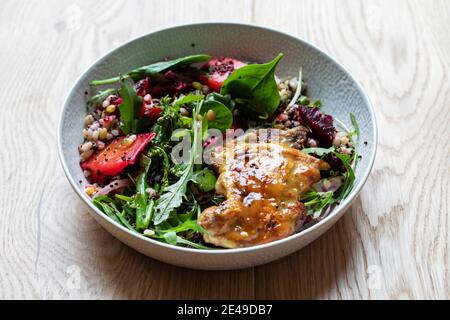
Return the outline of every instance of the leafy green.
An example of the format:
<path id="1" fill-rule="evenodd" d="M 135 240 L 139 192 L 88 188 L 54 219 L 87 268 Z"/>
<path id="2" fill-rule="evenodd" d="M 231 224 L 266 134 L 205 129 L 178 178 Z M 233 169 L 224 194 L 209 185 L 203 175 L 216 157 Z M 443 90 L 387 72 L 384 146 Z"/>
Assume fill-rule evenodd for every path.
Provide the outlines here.
<path id="1" fill-rule="evenodd" d="M 152 64 L 134 69 L 124 74 L 124 75 L 103 80 L 95 80 L 90 83 L 94 86 L 103 85 L 115 83 L 120 81 L 121 77 L 126 78 L 138 79 L 147 76 L 151 76 L 164 71 L 187 65 L 194 63 L 206 61 L 210 58 L 208 55 L 200 54 L 198 55 L 192 55 L 179 58 L 173 60 L 157 62 Z"/>
<path id="2" fill-rule="evenodd" d="M 112 199 L 105 195 L 101 195 L 93 199 L 93 203 L 108 216 L 112 219 L 120 224 L 124 225 L 127 228 L 135 232 L 137 231 L 131 226 L 131 225 L 125 216 L 125 211 L 120 212 L 114 203 Z"/>
<path id="3" fill-rule="evenodd" d="M 188 94 L 189 95 L 185 95 L 181 96 L 174 101 L 173 103 L 173 107 L 177 110 L 183 105 L 187 105 L 191 104 L 195 102 L 198 102 L 204 99 L 204 96 L 202 95 Z"/>
<path id="4" fill-rule="evenodd" d="M 354 128 L 355 129 L 351 132 L 350 133 L 352 137 L 354 136 L 359 137 L 360 135 L 360 128 L 356 118 L 354 114 L 352 113 L 350 113 L 350 116 L 351 122 Z"/>
<path id="5" fill-rule="evenodd" d="M 206 168 L 205 169 L 194 172 L 191 177 L 191 181 L 195 183 L 198 189 L 203 192 L 208 192 L 214 190 L 216 182 L 216 178 L 214 174 L 211 170 L 210 170 Z"/>
<path id="6" fill-rule="evenodd" d="M 158 232 L 163 233 L 168 233 L 173 232 L 178 233 L 190 230 L 200 233 L 202 233 L 207 232 L 199 225 L 198 225 L 196 220 L 193 220 L 189 218 L 188 219 L 179 225 L 165 230 L 158 230 Z"/>
<path id="7" fill-rule="evenodd" d="M 170 98 L 164 98 L 160 100 L 160 104 L 162 108 L 162 115 L 158 118 L 157 123 L 153 126 L 152 131 L 156 133 L 156 137 L 151 141 L 151 144 L 157 146 L 163 146 L 165 147 L 170 144 L 171 137 L 174 131 L 179 128 L 184 128 L 186 125 L 182 120 L 179 109 L 171 104 Z"/>
<path id="8" fill-rule="evenodd" d="M 147 191 L 148 185 L 147 180 L 150 167 L 152 163 L 152 158 L 156 157 L 161 159 L 160 163 L 162 163 L 162 176 L 160 185 L 154 187 L 159 190 L 160 187 L 164 188 L 168 183 L 168 177 L 170 165 L 167 153 L 161 147 L 154 146 L 146 153 L 148 154 L 142 157 L 141 166 L 142 168 L 136 179 L 136 193 L 132 203 L 134 208 L 136 209 L 136 228 L 139 230 L 144 230 L 148 228 L 153 214 L 154 214 L 155 200 L 148 195 Z M 123 198 L 121 200 L 127 200 L 129 199 Z"/>
<path id="9" fill-rule="evenodd" d="M 139 114 L 142 107 L 142 97 L 137 96 L 136 92 L 133 85 L 132 81 L 128 79 L 123 79 L 121 88 L 119 89 L 119 93 L 122 99 L 122 103 L 119 107 L 120 114 L 123 122 L 121 129 L 125 134 L 133 133 L 137 133 L 139 128 Z"/>
<path id="10" fill-rule="evenodd" d="M 221 94 L 229 94 L 238 102 L 243 105 L 239 110 L 245 110 L 249 114 L 254 114 L 262 118 L 268 118 L 278 107 L 280 101 L 280 97 L 277 84 L 275 78 L 274 72 L 277 65 L 283 56 L 283 54 L 279 54 L 273 61 L 263 64 L 251 64 L 235 70 L 225 81 L 221 89 Z"/>
<path id="11" fill-rule="evenodd" d="M 212 92 L 206 96 L 206 101 L 216 101 L 221 103 L 226 106 L 226 107 L 232 111 L 234 109 L 235 103 L 233 99 L 232 99 L 230 95 L 224 95 L 214 92 Z"/>
<path id="12" fill-rule="evenodd" d="M 149 167 L 150 169 L 151 160 L 149 159 L 144 165 L 136 179 L 136 193 L 134 203 L 135 201 L 136 213 L 136 228 L 139 230 L 143 230 L 147 229 L 149 224 L 151 215 L 153 210 L 154 202 L 151 198 L 149 202 L 148 195 L 146 191 L 148 186 L 147 182 L 147 178 Z"/>
<path id="13" fill-rule="evenodd" d="M 339 196 L 338 194 L 337 199 L 341 200 L 346 198 L 351 191 L 355 180 L 355 174 L 353 168 L 351 164 L 351 160 L 352 158 L 348 155 L 343 154 L 335 152 L 334 151 L 334 155 L 340 159 L 344 166 L 346 170 L 346 172 L 344 176 L 344 181 L 342 186 L 340 189 Z"/>
<path id="14" fill-rule="evenodd" d="M 310 154 L 315 154 L 319 156 L 322 156 L 333 152 L 335 149 L 334 147 L 326 148 L 321 148 L 315 147 L 313 148 L 305 148 L 301 150 L 303 153 Z"/>
<path id="15" fill-rule="evenodd" d="M 198 155 L 197 153 L 202 150 L 201 145 L 202 138 L 201 135 L 201 128 L 200 123 L 197 119 L 203 101 L 199 102 L 195 102 L 196 106 L 193 113 L 193 123 L 192 127 L 193 135 L 193 141 L 189 161 L 184 167 L 180 177 L 177 182 L 164 188 L 163 192 L 157 202 L 153 220 L 156 226 L 157 225 L 167 220 L 171 213 L 183 203 L 183 198 L 185 198 L 187 189 L 187 185 L 190 180 Z"/>
<path id="16" fill-rule="evenodd" d="M 113 94 L 117 93 L 117 89 L 106 89 L 108 90 L 96 91 L 98 92 L 94 95 L 87 101 L 87 105 L 90 107 L 97 106 L 103 103 L 104 100 L 109 96 Z"/>
<path id="17" fill-rule="evenodd" d="M 328 154 L 332 154 L 340 160 L 345 169 L 343 185 L 335 192 L 330 191 L 328 192 L 318 192 L 313 190 L 305 194 L 301 199 L 304 203 L 310 215 L 315 219 L 321 215 L 324 209 L 346 198 L 350 193 L 353 187 L 353 185 L 356 179 L 354 168 L 357 164 L 358 157 L 357 144 L 354 139 L 355 136 L 359 140 L 360 130 L 359 125 L 354 115 L 350 113 L 351 120 L 354 130 L 350 132 L 345 126 L 343 126 L 352 138 L 355 148 L 352 156 L 340 153 L 333 147 L 327 149 L 323 148 L 311 148 L 303 149 L 302 152 L 309 154 L 315 154 L 322 157 Z"/>
<path id="18" fill-rule="evenodd" d="M 163 234 L 163 238 L 166 242 L 170 244 L 175 245 L 177 244 L 177 235 L 175 231 L 171 231 Z"/>
<path id="19" fill-rule="evenodd" d="M 211 100 L 205 100 L 199 113 L 205 118 L 209 110 L 213 111 L 215 115 L 215 119 L 211 121 L 208 121 L 208 128 L 215 128 L 223 132 L 230 128 L 233 122 L 233 117 L 232 113 L 229 108 L 222 103 L 218 101 L 209 99 Z"/>
<path id="20" fill-rule="evenodd" d="M 307 209 L 307 215 L 311 215 L 313 219 L 319 218 L 324 208 L 335 203 L 335 199 L 333 197 L 333 191 L 325 192 L 310 191 L 304 195 L 301 199 Z"/>
<path id="21" fill-rule="evenodd" d="M 301 67 L 299 72 L 298 79 L 298 84 L 294 95 L 291 101 L 288 105 L 287 109 L 288 109 L 294 105 L 297 101 L 299 98 L 301 94 L 302 82 L 302 69 Z"/>

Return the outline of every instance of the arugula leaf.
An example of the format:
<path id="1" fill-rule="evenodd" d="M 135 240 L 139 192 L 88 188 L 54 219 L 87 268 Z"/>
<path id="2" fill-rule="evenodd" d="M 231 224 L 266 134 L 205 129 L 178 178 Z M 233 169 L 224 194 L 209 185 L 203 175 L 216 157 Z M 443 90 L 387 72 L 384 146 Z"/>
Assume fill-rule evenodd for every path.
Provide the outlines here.
<path id="1" fill-rule="evenodd" d="M 180 97 L 173 102 L 173 107 L 177 110 L 183 105 L 188 104 L 192 104 L 192 103 L 200 101 L 204 99 L 204 96 L 202 95 L 187 94 L 189 95 L 184 95 Z"/>
<path id="2" fill-rule="evenodd" d="M 194 63 L 206 61 L 210 59 L 210 56 L 203 54 L 193 55 L 187 56 L 172 60 L 167 61 L 163 61 L 140 67 L 132 70 L 121 76 L 115 77 L 109 79 L 101 80 L 93 80 L 90 84 L 94 86 L 111 84 L 118 82 L 123 78 L 129 78 L 138 79 L 147 76 L 151 76 L 164 71 L 178 67 Z"/>
<path id="3" fill-rule="evenodd" d="M 156 225 L 160 224 L 166 220 L 167 220 L 170 214 L 183 203 L 183 198 L 186 198 L 187 185 L 191 178 L 191 175 L 198 155 L 197 153 L 202 150 L 201 146 L 202 138 L 201 127 L 200 123 L 197 119 L 203 101 L 199 102 L 196 102 L 196 106 L 193 113 L 193 123 L 192 127 L 193 135 L 194 136 L 190 155 L 189 162 L 183 168 L 182 174 L 177 182 L 165 188 L 157 203 L 153 220 Z"/>
<path id="4" fill-rule="evenodd" d="M 144 164 L 143 168 L 139 174 L 136 179 L 136 193 L 134 203 L 136 207 L 136 228 L 139 230 L 143 230 L 147 229 L 149 225 L 150 219 L 153 209 L 154 203 L 153 199 L 150 199 L 150 203 L 148 203 L 148 195 L 146 191 L 147 187 L 147 177 L 149 168 L 150 168 L 151 161 L 150 159 Z"/>
<path id="5" fill-rule="evenodd" d="M 335 151 L 335 149 L 334 147 L 326 148 L 321 148 L 316 147 L 312 148 L 305 148 L 300 151 L 307 154 L 315 154 L 321 157 L 322 156 L 331 153 Z"/>
<path id="6" fill-rule="evenodd" d="M 225 81 L 221 89 L 221 94 L 229 94 L 238 102 L 244 105 L 240 110 L 245 110 L 250 114 L 255 114 L 262 118 L 268 118 L 278 107 L 280 101 L 280 97 L 277 84 L 275 78 L 274 72 L 277 65 L 283 56 L 283 54 L 279 54 L 273 61 L 263 64 L 251 64 L 235 70 Z"/>
<path id="7" fill-rule="evenodd" d="M 191 181 L 195 183 L 200 191 L 204 192 L 208 192 L 214 190 L 216 182 L 216 178 L 212 171 L 206 168 L 205 169 L 198 171 L 194 172 L 191 177 Z"/>
<path id="8" fill-rule="evenodd" d="M 315 219 L 319 218 L 322 213 L 323 209 L 328 206 L 333 204 L 335 201 L 335 199 L 333 199 L 333 193 L 332 191 L 326 192 L 319 192 L 313 191 L 309 193 L 308 192 L 307 197 L 312 197 L 312 199 L 308 201 L 304 202 L 304 203 L 307 208 L 307 215 L 311 215 L 313 219 Z"/>
<path id="9" fill-rule="evenodd" d="M 212 250 L 213 250 L 213 248 L 207 247 L 198 243 L 193 242 L 185 239 L 179 236 L 177 236 L 177 244 L 184 244 L 192 247 L 197 249 Z"/>
<path id="10" fill-rule="evenodd" d="M 191 230 L 200 233 L 205 233 L 206 231 L 199 225 L 198 225 L 196 220 L 188 219 L 181 224 L 175 227 L 169 228 L 171 229 L 162 230 L 158 230 L 158 232 L 164 233 L 168 233 L 173 232 L 178 233 Z"/>
<path id="11" fill-rule="evenodd" d="M 359 137 L 360 135 L 360 128 L 356 118 L 354 114 L 352 113 L 350 113 L 350 116 L 351 122 L 354 128 L 354 131 L 350 132 L 351 136 L 355 136 Z"/>
<path id="12" fill-rule="evenodd" d="M 129 229 L 134 232 L 137 232 L 131 225 L 125 216 L 125 211 L 120 212 L 114 203 L 112 199 L 105 195 L 101 195 L 93 199 L 93 203 L 102 211 L 108 216 L 112 219 L 120 224 L 121 224 Z"/>
<path id="13" fill-rule="evenodd" d="M 353 184 L 356 178 L 355 175 L 353 168 L 351 164 L 351 160 L 352 158 L 348 155 L 341 154 L 334 151 L 334 155 L 340 159 L 346 169 L 346 172 L 344 176 L 345 177 L 344 182 L 340 190 L 341 190 L 338 196 L 337 195 L 337 199 L 341 200 L 346 198 L 351 191 L 353 186 Z"/>
<path id="14" fill-rule="evenodd" d="M 108 90 L 99 91 L 94 95 L 87 101 L 87 104 L 89 107 L 96 106 L 100 105 L 107 97 L 113 94 L 117 93 L 117 89 L 106 89 Z"/>
<path id="15" fill-rule="evenodd" d="M 137 133 L 138 129 L 139 121 L 139 114 L 142 107 L 142 97 L 138 96 L 137 95 L 133 85 L 133 82 L 129 79 L 125 79 L 122 81 L 122 85 L 119 91 L 119 93 L 122 99 L 122 103 L 119 107 L 120 114 L 123 122 L 121 129 L 125 134 L 133 133 Z"/>
<path id="16" fill-rule="evenodd" d="M 299 98 L 301 94 L 302 82 L 302 69 L 301 67 L 299 72 L 298 79 L 298 84 L 294 95 L 291 101 L 288 105 L 286 109 L 288 110 L 290 108 L 296 103 Z"/>

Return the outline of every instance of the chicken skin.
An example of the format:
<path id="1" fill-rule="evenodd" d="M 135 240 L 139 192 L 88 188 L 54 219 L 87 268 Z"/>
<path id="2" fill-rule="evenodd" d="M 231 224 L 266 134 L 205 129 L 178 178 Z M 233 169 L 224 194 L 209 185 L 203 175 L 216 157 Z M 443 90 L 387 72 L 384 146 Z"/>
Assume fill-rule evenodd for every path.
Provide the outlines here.
<path id="1" fill-rule="evenodd" d="M 232 143 L 227 144 L 224 148 L 218 149 L 213 153 L 213 165 L 220 174 L 216 184 L 216 192 L 225 196 L 226 200 L 219 205 L 207 208 L 198 216 L 198 223 L 208 232 L 204 234 L 204 241 L 218 246 L 228 248 L 246 247 L 266 243 L 292 235 L 301 225 L 302 218 L 305 214 L 305 207 L 299 200 L 300 196 L 309 190 L 314 183 L 320 180 L 320 170 L 329 168 L 327 163 L 306 154 L 283 143 L 267 142 L 246 142 L 241 139 L 237 139 Z"/>

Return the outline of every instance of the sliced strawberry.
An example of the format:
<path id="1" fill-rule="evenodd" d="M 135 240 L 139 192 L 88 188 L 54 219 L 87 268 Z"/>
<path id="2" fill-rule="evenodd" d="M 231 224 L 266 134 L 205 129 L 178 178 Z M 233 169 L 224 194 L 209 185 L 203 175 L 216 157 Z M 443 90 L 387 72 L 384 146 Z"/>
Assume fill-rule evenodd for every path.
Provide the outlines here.
<path id="1" fill-rule="evenodd" d="M 136 140 L 131 144 L 124 142 L 125 137 L 118 137 L 108 144 L 105 149 L 92 155 L 90 158 L 81 164 L 81 169 L 90 171 L 91 173 L 90 177 L 92 181 L 99 182 L 103 182 L 108 177 L 112 177 L 120 173 L 129 165 L 133 165 L 135 162 L 138 156 L 155 136 L 157 134 L 153 133 L 145 133 L 136 135 Z"/>
<path id="2" fill-rule="evenodd" d="M 224 82 L 233 71 L 247 65 L 239 60 L 227 57 L 221 57 L 219 58 L 214 58 L 207 62 L 202 68 L 206 70 L 206 75 L 200 75 L 199 80 L 202 84 L 206 85 L 214 91 L 219 92 Z"/>

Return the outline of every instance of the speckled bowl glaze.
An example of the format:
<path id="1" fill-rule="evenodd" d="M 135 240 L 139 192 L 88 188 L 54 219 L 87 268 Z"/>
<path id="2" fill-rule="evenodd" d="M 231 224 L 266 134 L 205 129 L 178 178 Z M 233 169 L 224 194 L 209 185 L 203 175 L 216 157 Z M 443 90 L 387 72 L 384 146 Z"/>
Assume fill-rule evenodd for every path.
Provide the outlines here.
<path id="1" fill-rule="evenodd" d="M 82 75 L 68 95 L 63 108 L 58 129 L 58 143 L 60 159 L 66 175 L 73 188 L 89 208 L 92 215 L 104 228 L 124 243 L 147 256 L 178 266 L 199 269 L 222 270 L 243 268 L 263 264 L 288 255 L 304 247 L 328 230 L 344 213 L 361 190 L 371 170 L 376 151 L 377 133 L 374 112 L 366 95 L 360 86 L 340 64 L 311 44 L 287 34 L 261 27 L 250 25 L 223 23 L 207 23 L 179 26 L 151 33 L 127 43 L 109 53 L 99 60 Z M 86 98 L 85 91 L 90 91 L 89 81 L 113 76 L 130 69 L 168 58 L 175 58 L 189 54 L 206 53 L 215 56 L 229 56 L 248 61 L 266 62 L 272 60 L 280 51 L 286 54 L 277 69 L 277 76 L 296 76 L 302 65 L 304 78 L 307 82 L 310 97 L 321 99 L 324 110 L 351 127 L 349 116 L 349 112 L 354 112 L 361 128 L 361 134 L 359 150 L 362 158 L 356 169 L 357 180 L 351 193 L 334 211 L 323 220 L 306 230 L 281 240 L 266 244 L 247 248 L 215 250 L 200 250 L 171 246 L 133 233 L 113 221 L 97 209 L 83 191 L 82 185 L 77 182 L 85 179 L 79 165 L 79 157 L 77 147 L 82 139 L 83 120 L 86 114 Z"/>

